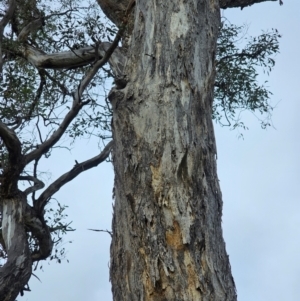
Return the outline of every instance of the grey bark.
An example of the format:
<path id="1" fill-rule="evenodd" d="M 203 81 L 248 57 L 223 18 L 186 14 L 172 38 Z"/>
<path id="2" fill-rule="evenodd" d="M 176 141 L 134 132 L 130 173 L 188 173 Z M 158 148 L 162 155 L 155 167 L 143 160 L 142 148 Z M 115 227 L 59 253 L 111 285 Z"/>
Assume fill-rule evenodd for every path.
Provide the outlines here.
<path id="1" fill-rule="evenodd" d="M 1 199 L 2 215 L 2 237 L 7 255 L 7 261 L 4 266 L 0 268 L 0 301 L 10 301 L 15 300 L 17 296 L 28 282 L 31 275 L 32 265 L 32 261 L 28 245 L 26 232 L 24 228 L 24 219 L 26 208 L 26 198 L 21 192 L 13 198 L 5 199 Z"/>
<path id="2" fill-rule="evenodd" d="M 129 81 L 124 89 L 113 89 L 109 97 L 113 107 L 113 134 L 114 140 L 113 159 L 115 171 L 115 203 L 112 230 L 111 258 L 110 275 L 112 285 L 113 299 L 117 301 L 128 300 L 225 300 L 232 301 L 237 299 L 221 229 L 222 200 L 216 170 L 216 147 L 211 112 L 215 71 L 214 61 L 220 16 L 218 1 L 150 1 L 142 0 L 136 3 L 133 32 L 128 45 L 127 64 L 124 71 Z"/>

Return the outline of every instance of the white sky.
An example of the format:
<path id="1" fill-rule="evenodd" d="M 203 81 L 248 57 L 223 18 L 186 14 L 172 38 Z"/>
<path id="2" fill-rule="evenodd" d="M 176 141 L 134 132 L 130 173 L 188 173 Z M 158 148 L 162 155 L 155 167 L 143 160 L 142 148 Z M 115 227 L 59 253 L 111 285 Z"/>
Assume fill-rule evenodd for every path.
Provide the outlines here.
<path id="1" fill-rule="evenodd" d="M 299 200 L 300 148 L 299 136 L 300 126 L 299 116 L 300 108 L 300 96 L 298 91 L 300 86 L 300 61 L 299 57 L 300 39 L 300 0 L 284 0 L 283 7 L 276 2 L 257 4 L 250 8 L 225 10 L 223 14 L 234 24 L 250 23 L 249 33 L 254 36 L 262 31 L 276 27 L 283 36 L 280 42 L 280 53 L 277 57 L 275 69 L 268 78 L 270 89 L 273 93 L 273 104 L 278 103 L 273 115 L 274 128 L 262 130 L 253 116 L 249 114 L 245 117 L 250 130 L 244 133 L 244 140 L 237 139 L 237 132 L 215 126 L 218 150 L 218 171 L 224 200 L 223 223 L 224 235 L 237 289 L 239 301 L 300 301 L 300 204 Z M 84 173 L 59 191 L 55 196 L 60 202 L 69 206 L 68 211 L 69 217 L 77 231 L 67 235 L 65 241 L 73 240 L 72 244 L 66 243 L 68 263 L 64 261 L 60 264 L 44 262 L 44 272 L 36 271 L 36 275 L 41 279 L 42 283 L 32 276 L 30 283 L 31 291 L 17 300 L 40 301 L 64 300 L 81 301 L 112 300 L 108 273 L 110 236 L 106 233 L 87 231 L 88 228 L 111 229 L 113 172 L 110 164 L 102 164 L 97 168 Z M 73 150 L 71 154 L 66 151 L 60 151 L 45 168 L 51 172 L 53 180 L 73 166 L 75 160 L 82 161 L 97 154 L 97 144 L 92 142 L 82 141 L 79 151 Z"/>

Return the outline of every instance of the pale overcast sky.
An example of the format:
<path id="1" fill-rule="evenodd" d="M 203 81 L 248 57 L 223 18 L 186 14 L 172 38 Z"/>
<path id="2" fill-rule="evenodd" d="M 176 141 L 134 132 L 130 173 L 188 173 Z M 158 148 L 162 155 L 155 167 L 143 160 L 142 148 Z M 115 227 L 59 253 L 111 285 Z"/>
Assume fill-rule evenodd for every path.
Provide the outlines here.
<path id="1" fill-rule="evenodd" d="M 253 35 L 260 34 L 262 30 L 276 28 L 283 36 L 280 42 L 280 53 L 276 58 L 276 67 L 268 79 L 270 89 L 273 93 L 272 103 L 277 105 L 273 117 L 274 128 L 262 131 L 257 120 L 250 113 L 244 117 L 250 129 L 244 133 L 244 140 L 236 138 L 239 133 L 215 126 L 218 150 L 218 169 L 224 202 L 223 223 L 224 235 L 236 285 L 239 301 L 300 301 L 300 204 L 299 200 L 300 148 L 299 132 L 300 128 L 300 79 L 299 75 L 300 67 L 299 51 L 300 45 L 300 0 L 284 0 L 283 7 L 276 2 L 261 3 L 249 8 L 227 10 L 222 12 L 232 23 L 240 25 L 246 23 L 250 25 L 249 34 Z M 18 300 L 39 301 L 69 300 L 76 301 L 112 301 L 108 270 L 110 237 L 107 233 L 87 231 L 88 228 L 111 229 L 113 172 L 111 164 L 102 164 L 97 168 L 82 174 L 71 183 L 61 189 L 55 196 L 61 202 L 69 206 L 68 211 L 69 217 L 77 231 L 69 234 L 65 238 L 68 262 L 64 261 L 60 264 L 44 262 L 44 272 L 35 271 L 42 283 L 32 276 L 30 283 L 31 292 L 25 292 L 25 297 L 19 297 Z M 97 143 L 82 140 L 80 150 L 73 150 L 71 154 L 66 151 L 59 151 L 45 167 L 52 175 L 53 180 L 73 166 L 75 160 L 82 161 L 97 154 Z"/>

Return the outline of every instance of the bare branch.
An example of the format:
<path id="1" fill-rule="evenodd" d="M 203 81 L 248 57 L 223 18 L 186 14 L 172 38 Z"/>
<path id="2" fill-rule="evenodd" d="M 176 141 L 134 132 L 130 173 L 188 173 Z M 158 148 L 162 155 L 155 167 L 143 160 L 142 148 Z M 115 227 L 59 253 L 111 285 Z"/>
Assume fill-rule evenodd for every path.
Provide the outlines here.
<path id="1" fill-rule="evenodd" d="M 24 194 L 27 195 L 33 192 L 43 188 L 45 185 L 42 181 L 33 176 L 26 175 L 28 176 L 19 176 L 19 180 L 23 180 L 32 181 L 36 184 L 28 188 L 24 191 Z"/>
<path id="2" fill-rule="evenodd" d="M 220 5 L 220 8 L 224 9 L 228 8 L 239 7 L 243 8 L 249 6 L 250 6 L 257 3 L 271 1 L 279 1 L 277 0 L 221 0 L 219 1 Z"/>
<path id="3" fill-rule="evenodd" d="M 34 150 L 25 156 L 25 163 L 27 164 L 32 161 L 38 158 L 43 154 L 48 152 L 55 144 L 61 137 L 65 132 L 67 128 L 69 125 L 77 115 L 83 106 L 87 104 L 87 102 L 76 102 L 70 110 L 66 115 L 64 119 L 56 131 L 52 134 L 50 138 L 37 147 L 38 148 Z M 1 131 L 0 134 L 1 136 Z"/>
<path id="4" fill-rule="evenodd" d="M 96 229 L 89 229 L 87 230 L 98 232 L 104 232 L 108 233 L 112 238 L 113 234 L 111 231 L 107 230 L 103 230 L 99 229 L 100 230 Z"/>
<path id="5" fill-rule="evenodd" d="M 115 77 L 122 76 L 123 74 L 125 62 L 125 56 L 122 52 L 122 48 L 118 47 L 113 51 L 113 52 L 108 61 Z M 100 55 L 103 51 L 106 52 L 108 51 L 110 46 L 111 46 L 111 43 L 107 42 L 104 42 L 99 44 L 99 53 Z"/>
<path id="6" fill-rule="evenodd" d="M 94 65 L 93 67 L 86 75 L 82 80 L 79 86 L 75 95 L 75 101 L 79 102 L 83 92 L 94 77 L 100 68 L 106 64 L 116 48 L 117 48 L 119 42 L 125 30 L 126 26 L 124 26 L 119 29 L 113 42 L 107 50 L 101 60 L 97 61 Z"/>
<path id="7" fill-rule="evenodd" d="M 99 155 L 92 158 L 81 163 L 76 164 L 72 169 L 64 174 L 51 184 L 41 195 L 36 201 L 34 205 L 35 209 L 39 212 L 41 212 L 51 197 L 64 185 L 72 180 L 76 177 L 81 173 L 87 170 L 97 166 L 101 163 L 106 160 L 110 153 L 113 146 L 113 141 L 110 141 Z"/>
<path id="8" fill-rule="evenodd" d="M 38 163 L 40 158 L 37 158 L 34 163 L 33 168 L 33 177 L 37 178 L 37 169 Z M 32 196 L 32 200 L 34 203 L 35 199 L 35 191 L 33 191 Z"/>

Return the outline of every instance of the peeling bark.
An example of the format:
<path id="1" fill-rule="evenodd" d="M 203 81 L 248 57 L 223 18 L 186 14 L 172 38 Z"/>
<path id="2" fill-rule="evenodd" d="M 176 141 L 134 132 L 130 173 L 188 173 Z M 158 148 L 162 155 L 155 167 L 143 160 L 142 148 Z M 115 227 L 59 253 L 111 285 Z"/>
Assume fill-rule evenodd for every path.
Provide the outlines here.
<path id="1" fill-rule="evenodd" d="M 113 135 L 115 143 L 113 154 L 115 173 L 115 204 L 113 222 L 113 237 L 111 247 L 111 262 L 110 275 L 114 300 L 156 300 L 236 300 L 235 286 L 232 278 L 221 227 L 222 200 L 216 170 L 216 148 L 211 117 L 211 107 L 213 99 L 214 71 L 214 61 L 219 23 L 219 10 L 218 1 L 188 1 L 163 2 L 142 0 L 137 3 L 135 9 L 134 29 L 128 47 L 128 59 L 125 70 L 129 81 L 124 89 L 113 89 L 109 96 L 113 109 Z"/>
<path id="2" fill-rule="evenodd" d="M 27 240 L 26 232 L 24 226 L 24 219 L 26 207 L 26 197 L 20 193 L 14 198 L 1 200 L 2 202 L 2 234 L 8 259 L 4 266 L 0 268 L 0 301 L 10 301 L 15 300 L 20 291 L 21 291 L 28 282 L 31 275 L 32 265 L 32 261 Z"/>

